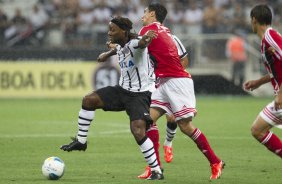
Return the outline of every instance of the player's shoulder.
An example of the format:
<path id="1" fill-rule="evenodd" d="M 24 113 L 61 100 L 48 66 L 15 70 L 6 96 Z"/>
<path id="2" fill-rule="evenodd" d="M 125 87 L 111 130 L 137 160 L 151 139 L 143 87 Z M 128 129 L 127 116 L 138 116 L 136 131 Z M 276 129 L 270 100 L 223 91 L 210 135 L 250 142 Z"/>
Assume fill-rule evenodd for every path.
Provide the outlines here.
<path id="1" fill-rule="evenodd" d="M 281 37 L 281 35 L 277 30 L 270 27 L 270 28 L 267 29 L 265 33 L 265 37 L 269 37 L 267 36 L 273 37 L 277 36 Z"/>
<path id="2" fill-rule="evenodd" d="M 145 34 L 148 30 L 156 30 L 157 28 L 157 26 L 155 22 L 152 23 L 142 27 L 139 33 L 141 35 Z"/>

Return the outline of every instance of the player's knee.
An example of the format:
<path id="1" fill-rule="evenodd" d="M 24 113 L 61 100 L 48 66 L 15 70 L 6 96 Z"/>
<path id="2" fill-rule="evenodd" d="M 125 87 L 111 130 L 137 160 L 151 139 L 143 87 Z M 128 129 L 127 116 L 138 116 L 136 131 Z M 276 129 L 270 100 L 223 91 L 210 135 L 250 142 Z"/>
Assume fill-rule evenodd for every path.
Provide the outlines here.
<path id="1" fill-rule="evenodd" d="M 178 122 L 178 126 L 179 128 L 183 133 L 187 132 L 189 125 L 187 122 Z"/>
<path id="2" fill-rule="evenodd" d="M 175 117 L 172 115 L 169 116 L 169 115 L 166 116 L 167 122 L 175 122 Z"/>
<path id="3" fill-rule="evenodd" d="M 144 123 L 142 122 L 133 121 L 132 123 L 131 121 L 131 127 L 130 125 L 131 131 L 131 132 L 133 135 L 136 141 L 138 142 L 144 138 L 145 134 L 145 130 L 146 126 L 144 121 Z"/>
<path id="4" fill-rule="evenodd" d="M 91 94 L 84 96 L 84 97 L 82 101 L 82 107 L 88 110 L 94 110 L 98 108 L 98 106 L 99 102 L 100 104 L 99 99 L 97 95 L 92 93 L 93 94 Z"/>
<path id="5" fill-rule="evenodd" d="M 252 126 L 251 129 L 251 134 L 255 139 L 259 140 L 262 138 L 261 134 L 262 136 L 262 132 L 254 126 Z"/>
<path id="6" fill-rule="evenodd" d="M 191 121 L 187 119 L 183 120 L 181 120 L 177 121 L 178 126 L 182 133 L 187 134 L 185 135 L 191 136 L 195 128 L 194 127 L 191 123 Z"/>

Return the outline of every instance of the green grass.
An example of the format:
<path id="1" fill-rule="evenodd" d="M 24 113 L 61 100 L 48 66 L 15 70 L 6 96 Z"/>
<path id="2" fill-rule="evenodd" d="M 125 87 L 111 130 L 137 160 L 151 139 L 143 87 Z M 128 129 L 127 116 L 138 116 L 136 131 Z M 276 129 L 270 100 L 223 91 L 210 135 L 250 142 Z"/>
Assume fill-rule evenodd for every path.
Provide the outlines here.
<path id="1" fill-rule="evenodd" d="M 117 113 L 97 111 L 95 120 L 92 124 L 89 136 L 89 146 L 86 152 L 64 152 L 59 149 L 60 145 L 70 142 L 69 137 L 75 135 L 77 130 L 77 117 L 81 104 L 81 99 L 0 99 L 0 184 L 28 184 L 32 183 L 41 184 L 52 183 L 71 184 L 75 183 L 80 184 L 98 183 L 103 184 L 137 184 L 152 183 L 181 184 L 185 183 L 198 184 L 209 183 L 210 170 L 208 162 L 191 140 L 186 137 L 179 131 L 174 141 L 174 152 L 175 156 L 173 162 L 169 164 L 163 162 L 165 173 L 165 181 L 146 181 L 137 179 L 136 176 L 142 172 L 146 164 L 142 155 L 129 130 L 128 118 L 124 112 Z M 228 97 L 198 97 L 197 102 L 198 114 L 193 123 L 204 132 L 214 150 L 227 164 L 221 179 L 211 182 L 221 184 L 264 184 L 268 183 L 275 184 L 281 183 L 281 174 L 282 168 L 281 159 L 265 149 L 265 147 L 256 142 L 250 135 L 250 127 L 259 112 L 272 98 L 236 97 Z M 48 181 L 41 175 L 41 166 L 45 158 L 50 156 L 57 156 L 64 160 L 66 167 L 65 175 L 58 181 Z M 165 120 L 161 119 L 158 123 L 162 142 L 165 136 Z M 278 136 L 282 137 L 280 129 L 272 129 Z M 161 159 L 164 151 L 160 149 Z"/>

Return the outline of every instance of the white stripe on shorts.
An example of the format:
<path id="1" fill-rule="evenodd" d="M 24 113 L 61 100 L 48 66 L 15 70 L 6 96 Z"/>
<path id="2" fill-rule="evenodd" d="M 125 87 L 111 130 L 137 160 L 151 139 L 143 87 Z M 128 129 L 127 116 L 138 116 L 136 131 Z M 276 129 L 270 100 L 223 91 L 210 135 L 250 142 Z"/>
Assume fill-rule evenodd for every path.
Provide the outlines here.
<path id="1" fill-rule="evenodd" d="M 273 126 L 275 126 L 281 129 L 282 129 L 282 119 L 278 118 L 282 116 L 282 112 L 281 108 L 280 110 L 275 110 L 274 103 L 274 101 L 273 101 L 267 105 L 260 113 L 259 115 L 269 124 Z"/>
<path id="2" fill-rule="evenodd" d="M 168 115 L 174 115 L 177 121 L 181 119 L 190 117 L 194 117 L 194 116 L 196 112 L 196 108 L 195 110 L 196 103 L 194 91 L 194 87 L 193 80 L 190 78 L 171 78 L 167 77 L 169 78 L 161 78 L 159 82 L 160 83 L 158 87 L 152 94 L 151 99 L 152 99 L 151 103 L 151 107 L 157 107 L 161 108 L 166 111 Z"/>

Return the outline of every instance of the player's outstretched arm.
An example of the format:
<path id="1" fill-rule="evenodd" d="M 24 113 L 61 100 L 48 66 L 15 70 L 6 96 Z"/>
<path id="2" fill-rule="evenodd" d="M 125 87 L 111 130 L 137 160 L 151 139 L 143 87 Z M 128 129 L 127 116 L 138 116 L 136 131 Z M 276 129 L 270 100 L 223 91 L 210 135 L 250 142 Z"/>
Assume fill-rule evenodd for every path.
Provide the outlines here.
<path id="1" fill-rule="evenodd" d="M 97 60 L 99 62 L 104 62 L 110 57 L 116 54 L 116 49 L 110 49 L 109 51 L 101 53 L 98 57 Z"/>
<path id="2" fill-rule="evenodd" d="M 146 47 L 151 43 L 152 39 L 156 38 L 157 36 L 156 32 L 152 30 L 150 30 L 146 32 L 139 41 L 138 44 L 138 45 L 140 48 L 144 48 Z"/>
<path id="3" fill-rule="evenodd" d="M 111 43 L 112 42 L 108 42 L 106 43 L 107 47 L 111 50 L 102 53 L 98 56 L 97 61 L 100 62 L 104 62 L 110 57 L 114 55 L 116 55 L 117 49 L 116 50 L 117 44 Z"/>
<path id="4" fill-rule="evenodd" d="M 259 79 L 255 80 L 251 80 L 244 83 L 243 86 L 244 90 L 248 91 L 252 91 L 258 88 L 262 85 L 271 81 L 271 79 L 268 73 L 267 75 L 266 75 Z"/>

